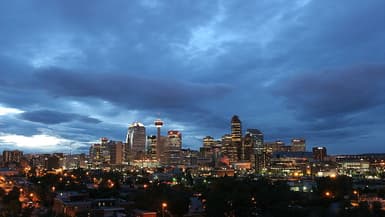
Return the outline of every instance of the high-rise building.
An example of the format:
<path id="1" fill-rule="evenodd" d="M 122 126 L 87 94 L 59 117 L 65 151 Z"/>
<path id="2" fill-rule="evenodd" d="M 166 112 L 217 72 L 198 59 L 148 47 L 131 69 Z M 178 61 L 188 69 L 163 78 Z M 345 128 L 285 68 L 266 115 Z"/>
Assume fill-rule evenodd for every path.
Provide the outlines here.
<path id="1" fill-rule="evenodd" d="M 64 154 L 62 153 L 54 153 L 52 154 L 46 154 L 44 158 L 44 168 L 48 170 L 53 170 L 58 169 L 63 167 L 64 158 Z"/>
<path id="2" fill-rule="evenodd" d="M 145 128 L 143 124 L 138 122 L 133 122 L 128 128 L 128 130 L 126 138 L 126 143 L 128 148 L 129 156 L 129 160 L 139 160 L 143 159 L 145 154 L 146 140 L 146 132 Z"/>
<path id="3" fill-rule="evenodd" d="M 316 161 L 320 161 L 320 162 L 324 161 L 327 156 L 327 151 L 326 147 L 313 147 L 312 150 L 313 155 L 313 159 Z"/>
<path id="4" fill-rule="evenodd" d="M 213 151 L 213 147 L 215 142 L 213 137 L 209 136 L 207 136 L 203 138 L 203 147 L 200 148 L 201 157 L 205 158 L 207 159 L 212 158 Z"/>
<path id="5" fill-rule="evenodd" d="M 77 154 L 65 155 L 63 161 L 63 168 L 66 169 L 75 169 L 79 168 L 86 169 L 87 167 L 88 160 L 87 159 L 87 155 L 84 153 L 80 153 L 82 154 Z"/>
<path id="6" fill-rule="evenodd" d="M 162 120 L 158 119 L 154 121 L 154 124 L 157 129 L 156 144 L 156 151 L 157 159 L 160 160 L 163 151 L 161 145 L 161 127 L 163 126 L 164 122 Z"/>
<path id="7" fill-rule="evenodd" d="M 243 148 L 242 137 L 242 133 L 241 122 L 238 116 L 236 115 L 234 115 L 231 120 L 231 136 L 232 146 L 236 148 L 237 156 L 237 160 L 243 160 L 245 159 L 244 146 Z"/>
<path id="8" fill-rule="evenodd" d="M 215 168 L 216 167 L 218 167 L 219 163 L 218 161 L 221 157 L 223 153 L 222 152 L 223 148 L 222 150 L 222 141 L 220 140 L 215 140 L 213 145 L 212 146 L 212 154 Z"/>
<path id="9" fill-rule="evenodd" d="M 248 160 L 250 160 L 256 171 L 258 173 L 264 168 L 266 168 L 266 152 L 264 146 L 264 138 L 263 134 L 260 130 L 256 129 L 247 129 L 245 137 L 245 155 Z"/>
<path id="10" fill-rule="evenodd" d="M 235 145 L 234 147 L 232 140 L 232 136 L 229 134 L 224 134 L 226 135 L 222 136 L 222 153 L 229 159 L 229 163 L 232 164 L 232 163 L 236 163 L 238 159 L 237 156 L 237 149 Z"/>
<path id="11" fill-rule="evenodd" d="M 292 139 L 291 147 L 291 151 L 294 152 L 305 152 L 306 150 L 306 146 L 305 139 Z"/>
<path id="12" fill-rule="evenodd" d="M 180 164 L 180 155 L 182 144 L 182 133 L 176 130 L 169 130 L 168 133 L 167 142 L 166 159 L 167 165 L 176 165 Z"/>
<path id="13" fill-rule="evenodd" d="M 120 165 L 123 163 L 124 155 L 124 146 L 123 142 L 119 141 L 109 141 L 108 146 L 109 146 L 110 156 L 110 164 L 116 165 Z"/>
<path id="14" fill-rule="evenodd" d="M 23 155 L 23 152 L 18 150 L 8 151 L 10 150 L 4 150 L 3 153 L 3 163 L 20 163 L 20 161 Z"/>
<path id="15" fill-rule="evenodd" d="M 214 138 L 210 136 L 207 136 L 203 138 L 203 146 L 206 147 L 211 147 L 213 146 L 215 142 Z"/>
<path id="16" fill-rule="evenodd" d="M 269 151 L 268 152 L 272 153 L 276 152 L 280 152 L 283 151 L 283 146 L 284 148 L 285 144 L 283 141 L 279 140 L 278 140 L 274 142 L 268 142 L 264 143 L 265 149 Z"/>
<path id="17" fill-rule="evenodd" d="M 110 162 L 110 151 L 108 145 L 108 138 L 104 137 L 100 139 L 100 143 L 98 143 L 91 145 L 90 150 L 90 159 L 93 167 L 96 168 L 100 168 L 104 165 L 108 165 Z"/>
<path id="18" fill-rule="evenodd" d="M 155 135 L 149 135 L 151 136 L 147 136 L 147 145 L 148 149 L 147 154 L 149 158 L 149 159 L 154 160 L 158 160 L 157 155 L 157 148 L 156 143 L 157 145 L 157 140 Z"/>

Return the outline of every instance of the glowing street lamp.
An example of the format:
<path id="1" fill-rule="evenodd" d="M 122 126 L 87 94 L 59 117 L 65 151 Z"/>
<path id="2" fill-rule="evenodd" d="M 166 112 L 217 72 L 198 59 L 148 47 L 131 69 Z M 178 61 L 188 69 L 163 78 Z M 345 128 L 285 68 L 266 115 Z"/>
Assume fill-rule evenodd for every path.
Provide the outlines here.
<path id="1" fill-rule="evenodd" d="M 360 196 L 358 191 L 356 190 L 354 190 L 353 193 L 355 195 L 357 199 L 357 201 L 360 201 Z"/>
<path id="2" fill-rule="evenodd" d="M 162 205 L 162 217 L 164 217 L 164 212 L 167 207 L 167 203 L 163 202 Z"/>
<path id="3" fill-rule="evenodd" d="M 325 194 L 326 197 L 330 197 L 331 195 L 332 194 L 328 191 L 326 191 Z"/>

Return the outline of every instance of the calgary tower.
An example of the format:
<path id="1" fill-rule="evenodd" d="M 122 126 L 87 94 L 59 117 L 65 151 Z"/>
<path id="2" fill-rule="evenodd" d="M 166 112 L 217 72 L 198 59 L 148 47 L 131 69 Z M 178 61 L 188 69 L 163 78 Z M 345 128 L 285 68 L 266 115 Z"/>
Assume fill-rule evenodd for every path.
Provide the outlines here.
<path id="1" fill-rule="evenodd" d="M 156 154 L 158 161 L 160 157 L 160 142 L 161 134 L 160 130 L 163 125 L 163 121 L 159 119 L 158 119 L 154 121 L 155 126 L 157 129 L 156 146 Z"/>

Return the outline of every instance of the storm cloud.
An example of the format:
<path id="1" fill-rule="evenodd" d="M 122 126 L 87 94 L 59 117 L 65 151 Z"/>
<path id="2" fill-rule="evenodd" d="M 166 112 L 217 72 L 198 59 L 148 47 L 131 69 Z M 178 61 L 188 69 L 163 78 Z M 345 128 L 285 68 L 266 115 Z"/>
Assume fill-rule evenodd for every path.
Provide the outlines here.
<path id="1" fill-rule="evenodd" d="M 223 97 L 232 89 L 230 85 L 210 83 L 195 83 L 173 79 L 157 78 L 150 78 L 142 77 L 126 74 L 92 73 L 88 73 L 84 76 L 77 72 L 68 71 L 57 69 L 51 69 L 37 72 L 35 77 L 38 81 L 38 85 L 42 86 L 47 91 L 55 95 L 79 97 L 93 97 L 128 106 L 127 108 L 143 109 L 158 108 L 177 108 L 185 110 L 189 110 L 194 104 Z"/>
<path id="2" fill-rule="evenodd" d="M 385 98 L 383 94 L 385 93 L 385 65 L 377 66 L 362 66 L 346 69 L 315 72 L 297 75 L 296 77 L 282 81 L 282 85 L 278 88 L 273 90 L 277 95 L 285 97 L 287 106 L 292 109 L 301 110 L 302 115 L 306 118 L 313 118 L 342 117 L 368 110 L 385 104 Z"/>
<path id="3" fill-rule="evenodd" d="M 79 121 L 87 123 L 92 123 L 96 124 L 101 122 L 100 120 L 86 116 L 76 114 L 72 113 L 67 113 L 55 111 L 45 110 L 41 110 L 37 111 L 25 112 L 20 115 L 22 119 L 30 121 L 35 122 L 46 124 L 55 124 L 68 122 L 75 121 Z"/>
<path id="4" fill-rule="evenodd" d="M 0 6 L 0 109 L 19 112 L 0 114 L 0 148 L 24 147 L 20 141 L 49 140 L 52 150 L 68 150 L 69 145 L 75 150 L 83 151 L 102 136 L 117 140 L 123 140 L 129 124 L 134 121 L 144 122 L 149 134 L 154 133 L 153 121 L 159 117 L 165 121 L 164 131 L 171 129 L 182 130 L 184 147 L 198 149 L 204 136 L 209 135 L 219 138 L 230 131 L 230 117 L 236 113 L 242 121 L 243 129 L 258 128 L 264 133 L 266 142 L 279 139 L 287 141 L 294 137 L 306 137 L 309 146 L 325 145 L 331 153 L 384 152 L 385 136 L 378 130 L 385 128 L 384 112 L 385 24 L 385 1 L 329 1 L 297 0 L 288 2 L 274 1 L 194 1 L 116 1 L 110 2 L 48 1 L 8 1 Z M 60 143 L 66 144 L 68 148 L 61 149 Z"/>

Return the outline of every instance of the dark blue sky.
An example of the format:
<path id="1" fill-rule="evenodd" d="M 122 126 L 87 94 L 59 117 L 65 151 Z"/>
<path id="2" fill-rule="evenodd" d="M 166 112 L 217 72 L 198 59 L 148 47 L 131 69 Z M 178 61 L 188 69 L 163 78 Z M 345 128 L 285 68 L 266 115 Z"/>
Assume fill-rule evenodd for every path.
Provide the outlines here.
<path id="1" fill-rule="evenodd" d="M 153 120 L 159 117 L 165 121 L 164 131 L 174 129 L 183 131 L 184 148 L 199 148 L 203 136 L 210 135 L 219 138 L 230 131 L 231 115 L 238 114 L 245 128 L 258 128 L 264 133 L 266 141 L 283 140 L 289 144 L 291 138 L 298 137 L 306 138 L 309 150 L 312 146 L 326 146 L 330 153 L 350 153 L 385 152 L 385 1 L 379 0 L 314 1 L 309 0 L 287 1 L 185 1 L 181 0 L 167 1 L 148 0 L 140 1 L 114 1 L 11 0 L 0 2 L 0 150 L 18 148 L 28 152 L 75 151 L 87 151 L 90 144 L 102 136 L 123 141 L 128 125 L 134 121 L 144 122 L 149 133 L 154 133 Z"/>

